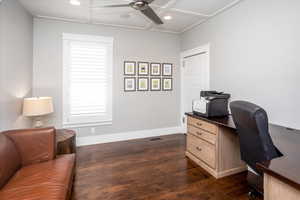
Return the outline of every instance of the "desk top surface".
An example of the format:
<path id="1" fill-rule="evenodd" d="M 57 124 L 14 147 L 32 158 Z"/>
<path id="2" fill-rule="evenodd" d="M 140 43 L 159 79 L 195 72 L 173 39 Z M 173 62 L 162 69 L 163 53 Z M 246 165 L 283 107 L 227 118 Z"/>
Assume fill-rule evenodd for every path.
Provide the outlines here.
<path id="1" fill-rule="evenodd" d="M 208 118 L 199 116 L 192 113 L 184 113 L 188 116 L 192 117 L 209 122 L 210 123 L 211 123 L 222 126 L 236 130 L 236 127 L 234 123 L 231 115 L 230 115 L 227 117 L 218 117 Z"/>
<path id="2" fill-rule="evenodd" d="M 300 190 L 300 130 L 296 130 L 276 125 L 270 124 L 269 131 L 274 144 L 284 156 L 269 161 L 257 164 L 264 172 L 276 177 L 281 180 L 293 186 Z M 215 124 L 221 126 L 236 130 L 233 120 L 231 116 L 222 118 L 208 118 L 197 116 L 192 113 L 186 113 L 186 115 Z"/>

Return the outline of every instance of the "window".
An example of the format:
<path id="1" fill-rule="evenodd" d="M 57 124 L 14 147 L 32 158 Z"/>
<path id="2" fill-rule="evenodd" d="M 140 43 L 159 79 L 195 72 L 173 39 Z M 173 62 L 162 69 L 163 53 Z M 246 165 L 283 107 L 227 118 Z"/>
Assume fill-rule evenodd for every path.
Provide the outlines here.
<path id="1" fill-rule="evenodd" d="M 64 127 L 76 127 L 94 124 L 110 124 L 112 121 L 112 69 L 113 47 L 113 39 L 114 38 L 84 35 L 63 34 L 63 123 Z"/>

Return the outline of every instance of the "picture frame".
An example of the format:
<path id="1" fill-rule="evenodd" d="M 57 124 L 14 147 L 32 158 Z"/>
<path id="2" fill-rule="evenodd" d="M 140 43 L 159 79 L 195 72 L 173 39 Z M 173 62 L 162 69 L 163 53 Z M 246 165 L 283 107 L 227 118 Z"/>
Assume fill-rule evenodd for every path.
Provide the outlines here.
<path id="1" fill-rule="evenodd" d="M 136 91 L 136 78 L 134 77 L 125 77 L 124 80 L 124 91 L 127 92 L 132 92 Z"/>
<path id="2" fill-rule="evenodd" d="M 161 64 L 159 63 L 151 63 L 150 66 L 150 75 L 153 76 L 161 76 Z"/>
<path id="3" fill-rule="evenodd" d="M 137 82 L 138 87 L 138 91 L 149 91 L 149 78 L 147 77 L 139 77 L 138 80 L 138 84 Z"/>
<path id="4" fill-rule="evenodd" d="M 169 63 L 163 63 L 162 75 L 165 76 L 172 76 L 173 74 L 173 64 Z"/>
<path id="5" fill-rule="evenodd" d="M 151 78 L 150 81 L 150 85 L 151 91 L 161 91 L 161 78 Z"/>
<path id="6" fill-rule="evenodd" d="M 138 62 L 138 75 L 141 76 L 148 76 L 149 74 L 149 63 L 147 62 Z"/>
<path id="7" fill-rule="evenodd" d="M 172 91 L 173 89 L 173 79 L 171 78 L 163 78 L 162 81 L 162 87 L 163 91 Z"/>
<path id="8" fill-rule="evenodd" d="M 134 61 L 124 61 L 124 75 L 129 76 L 135 76 L 136 74 L 136 62 Z"/>

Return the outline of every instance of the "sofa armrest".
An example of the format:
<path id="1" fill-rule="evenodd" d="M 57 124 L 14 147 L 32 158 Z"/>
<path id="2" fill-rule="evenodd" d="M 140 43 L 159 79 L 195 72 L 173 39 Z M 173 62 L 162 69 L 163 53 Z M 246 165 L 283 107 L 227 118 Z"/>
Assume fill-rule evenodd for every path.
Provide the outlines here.
<path id="1" fill-rule="evenodd" d="M 21 156 L 22 161 L 22 165 L 24 166 L 36 163 L 52 160 L 55 158 L 55 149 L 56 145 L 55 136 L 55 129 L 51 127 L 51 128 L 28 129 L 18 130 L 14 130 L 3 132 L 6 135 L 13 140 Z"/>

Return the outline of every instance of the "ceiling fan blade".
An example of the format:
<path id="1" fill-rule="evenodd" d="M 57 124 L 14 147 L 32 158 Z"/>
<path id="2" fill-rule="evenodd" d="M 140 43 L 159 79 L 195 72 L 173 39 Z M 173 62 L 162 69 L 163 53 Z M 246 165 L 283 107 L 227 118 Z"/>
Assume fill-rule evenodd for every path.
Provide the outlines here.
<path id="1" fill-rule="evenodd" d="M 164 23 L 161 21 L 163 20 L 161 20 L 157 14 L 156 14 L 152 8 L 148 6 L 149 7 L 143 10 L 140 10 L 142 13 L 155 23 L 159 25 Z"/>
<path id="2" fill-rule="evenodd" d="M 119 4 L 115 5 L 110 5 L 96 6 L 91 8 L 111 8 L 126 7 L 130 7 L 130 5 L 128 4 Z"/>

